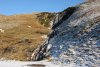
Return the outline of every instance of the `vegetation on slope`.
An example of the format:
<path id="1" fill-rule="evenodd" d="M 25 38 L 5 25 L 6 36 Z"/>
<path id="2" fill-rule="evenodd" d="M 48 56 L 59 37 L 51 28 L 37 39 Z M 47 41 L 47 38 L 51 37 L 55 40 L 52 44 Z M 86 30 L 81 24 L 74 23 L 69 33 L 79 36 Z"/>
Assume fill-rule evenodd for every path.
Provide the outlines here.
<path id="1" fill-rule="evenodd" d="M 44 13 L 37 14 L 37 18 L 40 22 L 40 23 L 46 27 L 49 27 L 51 25 L 49 24 L 50 22 L 54 17 L 54 13 L 42 12 Z"/>
<path id="2" fill-rule="evenodd" d="M 48 29 L 39 23 L 43 22 L 42 20 L 38 20 L 37 17 L 37 15 L 42 14 L 40 13 L 38 14 L 24 14 L 20 15 L 4 16 L 0 16 L 0 29 L 3 29 L 4 31 L 4 33 L 0 32 L 0 58 L 2 58 L 14 60 L 30 60 L 30 57 L 35 48 L 37 48 L 44 40 L 45 39 L 40 36 L 47 35 L 49 31 L 49 29 Z M 46 21 L 48 24 L 49 22 L 48 20 L 48 22 Z"/>

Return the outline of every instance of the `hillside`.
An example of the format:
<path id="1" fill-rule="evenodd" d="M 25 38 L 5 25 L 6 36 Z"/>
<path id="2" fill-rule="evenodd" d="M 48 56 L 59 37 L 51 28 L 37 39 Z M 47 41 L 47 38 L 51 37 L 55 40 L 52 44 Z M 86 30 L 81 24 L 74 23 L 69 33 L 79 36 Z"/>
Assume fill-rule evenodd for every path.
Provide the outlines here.
<path id="1" fill-rule="evenodd" d="M 66 65 L 66 67 L 71 64 L 75 65 L 72 67 L 100 67 L 100 0 L 87 0 L 87 2 L 82 3 L 73 7 L 70 7 L 61 12 L 60 12 L 55 15 L 55 19 L 51 22 L 53 22 L 52 28 L 52 32 L 49 33 L 48 38 L 44 43 L 33 52 L 31 59 L 35 61 L 38 60 L 40 60 L 47 59 L 55 64 L 59 64 Z"/>
<path id="2" fill-rule="evenodd" d="M 40 23 L 47 19 L 49 18 L 47 17 L 52 18 L 54 17 L 48 17 L 51 16 L 51 13 L 47 13 L 46 11 L 46 13 L 42 15 L 42 18 L 41 15 L 43 13 L 38 13 L 26 14 L 12 15 L 10 16 L 0 15 L 0 58 L 14 60 L 30 60 L 30 57 L 35 48 L 36 48 L 43 42 L 46 37 L 46 36 L 50 30 L 47 28 L 49 28 L 49 21 L 52 21 L 50 20 L 46 21 L 46 22 L 48 25 L 47 27 L 45 24 L 45 22 L 43 23 L 42 24 Z M 49 15 L 45 17 L 45 14 Z M 38 19 L 38 17 L 41 17 L 41 19 Z"/>

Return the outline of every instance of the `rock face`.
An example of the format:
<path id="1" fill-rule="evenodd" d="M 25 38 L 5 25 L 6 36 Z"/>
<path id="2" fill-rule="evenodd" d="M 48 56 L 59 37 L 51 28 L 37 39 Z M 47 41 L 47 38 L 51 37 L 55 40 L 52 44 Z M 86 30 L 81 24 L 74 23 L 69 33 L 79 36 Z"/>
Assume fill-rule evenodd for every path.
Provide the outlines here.
<path id="1" fill-rule="evenodd" d="M 76 66 L 74 67 L 99 67 L 100 65 L 100 5 L 100 1 L 95 1 L 93 0 L 93 2 L 86 2 L 81 4 L 74 7 L 71 7 L 67 9 L 62 12 L 60 12 L 55 15 L 55 19 L 53 21 L 53 25 L 52 29 L 53 31 L 48 35 L 48 39 L 38 48 L 36 49 L 32 55 L 31 59 L 34 60 L 42 60 L 42 59 L 47 57 L 51 57 L 51 60 L 55 62 L 53 63 L 59 63 L 68 64 L 72 63 Z M 49 49 L 46 47 L 50 46 Z"/>

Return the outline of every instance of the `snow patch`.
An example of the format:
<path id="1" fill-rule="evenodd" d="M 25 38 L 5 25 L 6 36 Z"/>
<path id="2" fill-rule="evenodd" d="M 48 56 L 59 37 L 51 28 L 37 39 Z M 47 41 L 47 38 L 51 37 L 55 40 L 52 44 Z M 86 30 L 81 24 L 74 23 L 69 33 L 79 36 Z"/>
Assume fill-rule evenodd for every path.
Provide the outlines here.
<path id="1" fill-rule="evenodd" d="M 36 64 L 41 64 L 46 66 L 44 67 L 73 67 L 75 65 L 73 64 L 69 64 L 65 66 L 61 64 L 58 64 L 58 65 L 51 63 L 53 62 L 48 62 L 47 60 L 39 61 L 34 61 L 36 62 L 32 61 L 22 61 L 8 60 L 9 61 L 5 60 L 4 61 L 0 61 L 0 67 L 32 67 L 27 65 Z"/>

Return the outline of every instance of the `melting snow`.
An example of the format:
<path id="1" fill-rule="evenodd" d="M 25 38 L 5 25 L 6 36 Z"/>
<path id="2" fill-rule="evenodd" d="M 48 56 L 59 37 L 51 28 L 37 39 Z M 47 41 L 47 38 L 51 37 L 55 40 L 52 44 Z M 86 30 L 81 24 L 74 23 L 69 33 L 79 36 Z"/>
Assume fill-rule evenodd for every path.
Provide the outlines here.
<path id="1" fill-rule="evenodd" d="M 30 67 L 32 66 L 28 66 L 26 65 L 37 64 L 41 64 L 46 66 L 47 67 L 55 67 L 53 66 L 58 67 L 73 67 L 74 64 L 70 64 L 66 66 L 62 65 L 63 64 L 56 65 L 52 63 L 47 61 L 48 60 L 38 61 L 34 61 L 36 62 L 30 61 L 20 61 L 8 60 L 10 61 L 3 60 L 5 61 L 0 60 L 0 67 Z"/>

